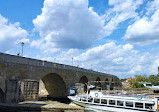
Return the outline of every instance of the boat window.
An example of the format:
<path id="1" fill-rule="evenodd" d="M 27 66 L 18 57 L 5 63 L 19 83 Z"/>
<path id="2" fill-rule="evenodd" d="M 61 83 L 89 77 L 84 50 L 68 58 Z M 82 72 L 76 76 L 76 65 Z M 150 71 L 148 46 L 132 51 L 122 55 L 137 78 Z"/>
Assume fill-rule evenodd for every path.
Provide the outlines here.
<path id="1" fill-rule="evenodd" d="M 152 109 L 152 108 L 154 104 L 151 104 L 145 103 L 145 108 L 148 109 Z"/>
<path id="2" fill-rule="evenodd" d="M 87 99 L 88 98 L 84 97 L 83 96 L 82 101 L 87 101 Z"/>
<path id="3" fill-rule="evenodd" d="M 101 104 L 107 104 L 107 99 L 101 99 Z"/>
<path id="4" fill-rule="evenodd" d="M 117 101 L 117 105 L 119 106 L 123 106 L 124 101 Z"/>
<path id="5" fill-rule="evenodd" d="M 115 100 L 109 100 L 109 104 L 111 105 L 115 105 Z"/>
<path id="6" fill-rule="evenodd" d="M 152 84 L 146 84 L 146 86 L 152 86 Z"/>
<path id="7" fill-rule="evenodd" d="M 126 101 L 125 105 L 128 107 L 133 107 L 133 102 Z"/>
<path id="8" fill-rule="evenodd" d="M 93 98 L 88 98 L 88 102 L 92 102 L 93 100 Z"/>
<path id="9" fill-rule="evenodd" d="M 100 103 L 100 99 L 95 98 L 94 101 L 94 103 Z"/>
<path id="10" fill-rule="evenodd" d="M 135 105 L 136 108 L 143 108 L 143 103 L 136 102 Z"/>

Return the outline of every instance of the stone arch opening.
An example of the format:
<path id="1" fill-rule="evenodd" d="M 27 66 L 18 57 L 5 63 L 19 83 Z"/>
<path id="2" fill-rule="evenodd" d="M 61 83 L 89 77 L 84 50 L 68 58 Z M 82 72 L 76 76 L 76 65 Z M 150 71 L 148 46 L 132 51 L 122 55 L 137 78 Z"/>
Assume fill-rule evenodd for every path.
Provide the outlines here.
<path id="1" fill-rule="evenodd" d="M 107 85 L 109 85 L 109 81 L 108 78 L 106 78 L 105 83 Z"/>
<path id="2" fill-rule="evenodd" d="M 79 83 L 80 83 L 84 84 L 84 91 L 86 94 L 87 90 L 87 84 L 86 83 L 88 82 L 88 78 L 86 76 L 82 76 L 79 81 Z"/>
<path id="3" fill-rule="evenodd" d="M 41 79 L 44 86 L 43 87 L 41 86 L 42 87 L 38 90 L 44 90 L 42 91 L 46 93 L 43 94 L 48 95 L 46 94 L 51 95 L 52 95 L 56 97 L 57 96 L 66 96 L 67 94 L 66 84 L 65 83 L 61 76 L 55 73 L 51 73 L 49 74 L 48 74 L 43 77 L 41 78 L 43 79 Z"/>
<path id="4" fill-rule="evenodd" d="M 111 90 L 115 89 L 114 88 L 114 79 L 112 77 L 110 89 Z"/>
<path id="5" fill-rule="evenodd" d="M 114 79 L 112 77 L 111 85 L 114 86 Z"/>
<path id="6" fill-rule="evenodd" d="M 95 87 L 97 88 L 101 88 L 101 82 L 99 81 L 101 81 L 99 77 L 96 78 Z"/>
<path id="7" fill-rule="evenodd" d="M 117 78 L 114 83 L 115 83 L 115 86 L 118 86 L 118 83 Z"/>
<path id="8" fill-rule="evenodd" d="M 82 76 L 79 81 L 79 83 L 82 83 L 83 84 L 88 82 L 88 78 L 86 76 Z"/>
<path id="9" fill-rule="evenodd" d="M 102 89 L 105 90 L 109 89 L 108 88 L 109 82 L 108 78 L 106 78 L 103 84 L 103 85 Z"/>

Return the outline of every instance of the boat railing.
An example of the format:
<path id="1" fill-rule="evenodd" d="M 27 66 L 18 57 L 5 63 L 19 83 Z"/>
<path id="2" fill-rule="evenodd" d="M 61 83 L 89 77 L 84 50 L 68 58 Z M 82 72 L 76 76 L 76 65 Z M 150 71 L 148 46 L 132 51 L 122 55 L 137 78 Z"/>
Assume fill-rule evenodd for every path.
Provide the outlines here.
<path id="1" fill-rule="evenodd" d="M 136 98 L 140 100 L 143 99 L 147 100 L 151 99 L 151 100 L 155 98 L 155 95 L 153 94 L 140 94 L 134 93 L 120 92 L 122 91 L 118 92 L 115 92 L 101 91 L 103 95 L 108 96 L 112 96 L 125 97 L 123 98 L 127 97 Z M 91 96 L 88 94 L 82 94 L 84 95 L 80 95 L 80 97 L 84 97 L 87 98 L 85 97 L 89 98 Z"/>
<path id="2" fill-rule="evenodd" d="M 134 93 L 130 93 L 123 91 L 125 92 L 119 91 L 101 91 L 103 95 L 117 96 L 122 97 L 131 97 L 141 99 L 145 98 L 143 99 L 154 99 L 154 96 L 156 95 L 152 94 L 140 94 Z"/>
<path id="3" fill-rule="evenodd" d="M 139 96 L 141 100 L 143 98 L 146 99 L 154 99 L 154 96 L 156 95 L 152 94 L 140 94 L 134 93 L 120 92 L 109 92 L 105 91 L 107 92 L 102 92 L 103 95 L 118 96 L 125 97 L 130 97 L 139 98 Z"/>

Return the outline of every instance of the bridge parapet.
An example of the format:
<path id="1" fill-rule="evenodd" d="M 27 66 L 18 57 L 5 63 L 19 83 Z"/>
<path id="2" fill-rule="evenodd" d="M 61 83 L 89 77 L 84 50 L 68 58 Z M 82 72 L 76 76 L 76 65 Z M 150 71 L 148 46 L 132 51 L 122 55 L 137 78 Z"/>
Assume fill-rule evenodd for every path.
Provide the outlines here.
<path id="1" fill-rule="evenodd" d="M 42 60 L 35 59 L 29 58 L 18 56 L 8 54 L 0 53 L 0 62 L 6 62 L 11 63 L 24 64 L 32 66 L 36 66 L 43 67 L 41 66 L 57 69 L 63 69 L 76 71 L 81 72 L 85 72 L 93 74 L 106 75 L 113 76 L 113 75 L 105 73 L 103 73 L 91 70 L 78 67 L 67 65 L 62 64 L 58 63 L 50 62 Z"/>

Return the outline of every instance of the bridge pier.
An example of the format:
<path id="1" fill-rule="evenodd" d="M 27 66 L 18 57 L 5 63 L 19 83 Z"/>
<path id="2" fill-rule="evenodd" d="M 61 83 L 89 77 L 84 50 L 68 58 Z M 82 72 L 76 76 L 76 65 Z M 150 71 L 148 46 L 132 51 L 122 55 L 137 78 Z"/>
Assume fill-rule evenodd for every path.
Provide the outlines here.
<path id="1" fill-rule="evenodd" d="M 8 103 L 18 103 L 20 101 L 26 101 L 31 100 L 33 101 L 38 100 L 39 83 L 37 80 L 27 79 L 19 80 L 15 79 L 11 79 L 9 80 L 5 80 L 5 102 Z"/>

